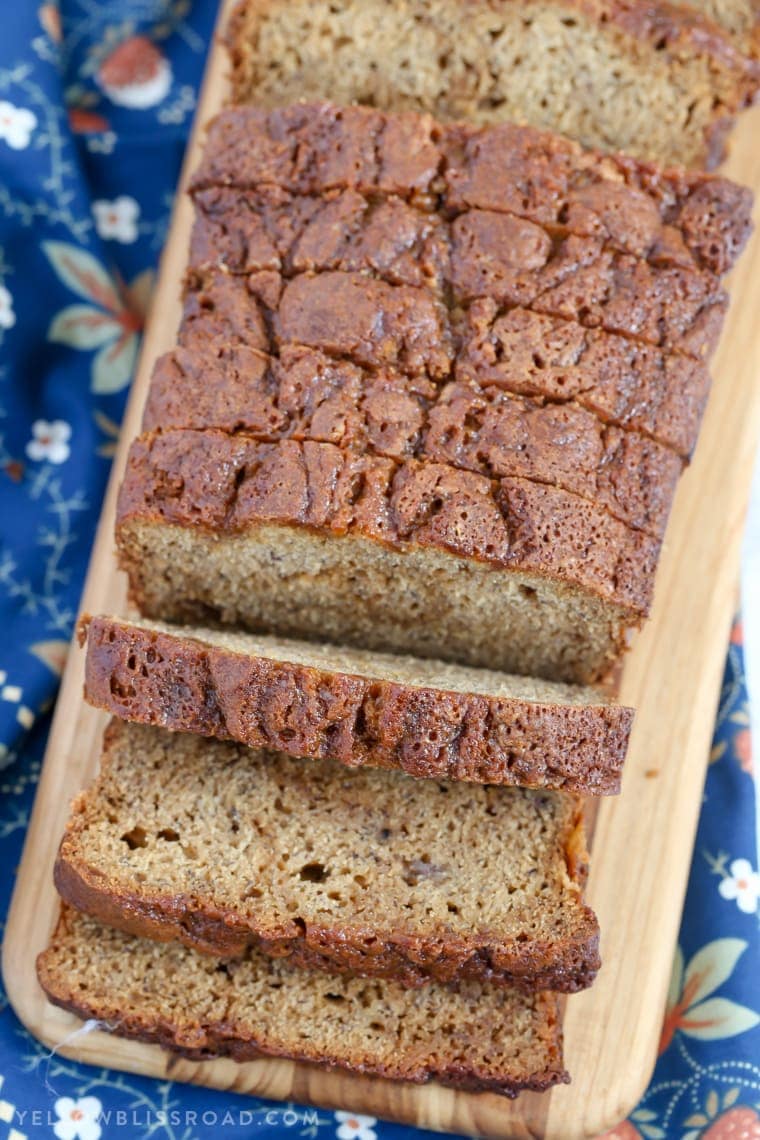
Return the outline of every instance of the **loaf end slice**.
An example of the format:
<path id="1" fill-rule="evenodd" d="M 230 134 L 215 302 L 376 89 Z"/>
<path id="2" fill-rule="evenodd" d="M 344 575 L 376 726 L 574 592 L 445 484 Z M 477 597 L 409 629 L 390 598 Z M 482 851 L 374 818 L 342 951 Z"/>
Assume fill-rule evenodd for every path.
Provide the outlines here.
<path id="1" fill-rule="evenodd" d="M 459 1089 L 496 1092 L 511 1098 L 523 1089 L 543 1090 L 570 1079 L 563 1067 L 561 1026 L 556 996 L 468 983 L 457 991 L 441 986 L 409 991 L 393 982 L 344 978 L 294 969 L 286 960 L 272 960 L 251 949 L 241 961 L 225 962 L 206 957 L 177 944 L 158 944 L 122 933 L 64 907 L 49 947 L 39 955 L 36 966 L 40 983 L 51 1002 L 83 1018 L 94 1018 L 119 1035 L 159 1045 L 196 1061 L 225 1056 L 242 1061 L 271 1056 L 420 1084 L 434 1080 Z"/>
<path id="2" fill-rule="evenodd" d="M 615 794 L 618 790 L 634 712 L 604 698 L 599 691 L 432 661 L 288 640 L 101 616 L 82 620 L 79 639 L 86 640 L 85 699 L 121 719 L 281 751 L 300 757 L 335 759 L 345 765 L 400 769 L 416 777 L 560 789 L 587 794 Z"/>
<path id="3" fill-rule="evenodd" d="M 280 754 L 113 720 L 106 734 L 100 774 L 92 788 L 77 800 L 59 851 L 55 882 L 66 901 L 113 925 L 160 940 L 180 940 L 209 954 L 242 955 L 251 944 L 301 965 L 392 978 L 411 986 L 435 981 L 488 980 L 535 989 L 575 990 L 589 985 L 599 965 L 597 919 L 581 899 L 587 862 L 581 803 L 565 793 L 421 780 L 368 768 L 349 769 L 327 760 L 304 761 Z"/>

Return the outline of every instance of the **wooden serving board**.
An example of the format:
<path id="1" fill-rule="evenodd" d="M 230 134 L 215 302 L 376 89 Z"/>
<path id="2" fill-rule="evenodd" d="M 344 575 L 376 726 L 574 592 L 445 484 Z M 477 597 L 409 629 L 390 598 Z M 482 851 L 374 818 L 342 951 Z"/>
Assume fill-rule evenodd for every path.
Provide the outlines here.
<path id="1" fill-rule="evenodd" d="M 600 918 L 604 965 L 592 989 L 568 999 L 565 1020 L 565 1052 L 573 1083 L 542 1095 L 526 1093 L 513 1102 L 490 1094 L 464 1094 L 433 1085 L 413 1087 L 276 1060 L 239 1064 L 226 1060 L 198 1063 L 174 1059 L 158 1048 L 124 1041 L 97 1030 L 59 1049 L 64 1055 L 103 1066 L 270 1097 L 352 1110 L 435 1129 L 495 1137 L 542 1137 L 565 1140 L 593 1137 L 618 1123 L 634 1106 L 648 1082 L 653 1067 L 692 850 L 736 590 L 741 538 L 760 423 L 760 238 L 757 234 L 732 277 L 733 304 L 714 367 L 715 382 L 695 460 L 681 482 L 659 569 L 653 615 L 627 659 L 622 675 L 620 699 L 638 708 L 621 797 L 604 799 L 597 811 L 588 899 Z M 50 873 L 71 800 L 95 775 L 105 715 L 83 705 L 83 653 L 76 645 L 69 656 L 8 922 L 3 955 L 4 980 L 13 1008 L 27 1028 L 49 1047 L 59 1046 L 78 1024 L 75 1018 L 47 1003 L 36 981 L 34 961 L 49 939 L 59 909 Z M 154 306 L 95 543 L 82 606 L 87 612 L 126 613 L 125 581 L 115 565 L 113 535 L 115 501 L 129 441 L 137 432 L 153 360 L 173 343 L 179 316 L 179 290 L 191 225 L 190 201 L 182 193 L 178 198 Z M 742 118 L 726 172 L 760 192 L 760 109 Z M 193 169 L 199 154 L 199 130 L 226 97 L 224 52 L 218 43 L 212 52 L 186 168 Z"/>

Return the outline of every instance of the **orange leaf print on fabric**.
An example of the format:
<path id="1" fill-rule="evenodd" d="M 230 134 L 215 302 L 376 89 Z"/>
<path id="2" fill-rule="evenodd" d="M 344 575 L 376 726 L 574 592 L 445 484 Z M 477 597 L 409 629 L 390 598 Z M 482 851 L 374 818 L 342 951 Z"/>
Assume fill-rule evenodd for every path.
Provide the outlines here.
<path id="1" fill-rule="evenodd" d="M 703 1040 L 712 1040 L 733 1036 L 753 1028 L 760 1023 L 760 1016 L 751 1010 L 725 998 L 711 996 L 731 975 L 748 944 L 743 940 L 732 938 L 722 938 L 709 943 L 696 953 L 686 966 L 680 948 L 676 951 L 659 1048 L 660 1055 L 668 1048 L 676 1032 L 681 1032 L 690 1037 Z"/>

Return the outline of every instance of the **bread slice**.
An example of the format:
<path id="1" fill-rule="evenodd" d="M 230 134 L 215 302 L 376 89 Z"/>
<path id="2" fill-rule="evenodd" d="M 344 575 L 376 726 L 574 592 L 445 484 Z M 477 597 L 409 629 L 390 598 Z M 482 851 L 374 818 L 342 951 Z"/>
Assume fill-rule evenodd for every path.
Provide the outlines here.
<path id="1" fill-rule="evenodd" d="M 251 944 L 301 965 L 400 979 L 407 985 L 471 978 L 570 991 L 589 985 L 599 965 L 597 922 L 581 896 L 586 857 L 580 801 L 564 793 L 422 780 L 368 768 L 348 769 L 331 761 L 299 758 L 113 720 L 106 734 L 100 774 L 94 786 L 77 801 L 60 848 L 54 877 L 64 900 L 110 924 L 159 940 L 179 940 L 205 952 L 241 956 Z"/>
<path id="2" fill-rule="evenodd" d="M 667 353 L 640 341 L 584 327 L 572 321 L 518 308 L 505 310 L 489 298 L 478 299 L 459 315 L 450 334 L 442 311 L 430 304 L 418 308 L 413 342 L 397 334 L 409 326 L 396 322 L 396 340 L 387 324 L 380 357 L 373 350 L 371 313 L 362 327 L 358 298 L 353 298 L 353 322 L 345 325 L 342 342 L 334 312 L 330 336 L 313 334 L 314 352 L 324 357 L 332 346 L 335 365 L 367 372 L 379 358 L 375 373 L 405 375 L 409 394 L 428 398 L 453 378 L 482 389 L 494 389 L 524 395 L 553 406 L 571 403 L 592 412 L 604 423 L 645 434 L 687 459 L 694 448 L 711 380 L 704 361 Z M 276 343 L 270 319 L 279 297 L 279 275 L 271 273 L 257 273 L 242 281 L 223 273 L 194 274 L 186 298 L 179 344 L 201 360 L 225 350 L 239 349 L 294 358 L 305 346 Z M 230 374 L 224 389 L 206 385 L 202 397 L 180 403 L 188 422 L 184 424 L 169 404 L 155 410 L 150 396 L 144 428 L 154 428 L 162 415 L 170 426 L 223 426 L 236 429 L 253 422 L 251 410 L 242 415 L 245 397 Z M 353 363 L 340 352 L 352 352 L 361 363 Z"/>
<path id="3" fill-rule="evenodd" d="M 230 30 L 234 100 L 268 108 L 328 96 L 342 103 L 367 103 L 385 110 L 428 110 L 440 118 L 485 123 L 512 120 L 555 130 L 606 150 L 621 150 L 665 165 L 676 161 L 688 166 L 713 166 L 723 157 L 725 136 L 737 111 L 757 88 L 756 66 L 716 25 L 683 5 L 614 0 L 483 0 L 469 5 L 465 21 L 458 0 L 415 0 L 400 6 L 377 0 L 242 0 Z"/>
<path id="4" fill-rule="evenodd" d="M 138 438 L 132 445 L 117 507 L 117 538 L 121 566 L 128 572 L 132 597 L 145 617 L 202 624 L 209 618 L 277 634 L 436 658 L 562 681 L 585 683 L 604 675 L 622 650 L 629 628 L 641 620 L 649 607 L 659 544 L 643 532 L 626 527 L 590 501 L 549 486 L 514 478 L 495 480 L 435 463 L 401 462 L 343 451 L 330 444 L 285 440 L 271 445 L 215 431 L 169 431 Z"/>
<path id="5" fill-rule="evenodd" d="M 734 261 L 751 228 L 749 192 L 724 180 L 655 173 L 622 159 L 613 161 L 550 135 L 509 126 L 478 131 L 459 125 L 446 128 L 425 115 L 385 115 L 373 110 L 320 103 L 268 114 L 256 108 L 229 107 L 211 124 L 203 158 L 193 181 L 197 214 L 190 265 L 244 273 L 275 271 L 287 280 L 305 273 L 370 273 L 387 283 L 373 292 L 391 303 L 387 285 L 397 285 L 396 306 L 425 285 L 456 309 L 486 295 L 507 307 L 522 306 L 704 358 L 713 349 L 726 301 L 718 279 Z M 311 290 L 335 292 L 336 280 L 331 276 L 312 283 Z M 285 298 L 300 282 L 285 285 Z"/>
<path id="6" fill-rule="evenodd" d="M 554 238 L 595 238 L 619 252 L 658 265 L 673 265 L 722 275 L 731 268 L 751 232 L 751 191 L 726 179 L 668 167 L 662 170 L 624 155 L 604 155 L 552 132 L 506 122 L 480 127 L 467 123 L 444 123 L 412 110 L 390 114 L 373 108 L 302 102 L 270 112 L 258 106 L 228 106 L 209 124 L 203 155 L 190 183 L 196 212 L 191 264 L 222 264 L 232 272 L 252 272 L 259 268 L 306 267 L 305 259 L 324 258 L 328 247 L 345 255 L 363 248 L 367 233 L 385 232 L 381 260 L 401 273 L 419 273 L 421 261 L 428 277 L 439 259 L 442 228 L 469 210 L 497 212 L 542 228 Z M 422 284 L 419 276 L 406 283 Z"/>
<path id="7" fill-rule="evenodd" d="M 560 789 L 591 794 L 617 793 L 634 712 L 606 700 L 596 691 L 412 658 L 215 630 L 179 627 L 107 617 L 83 618 L 79 638 L 86 638 L 85 699 L 121 719 L 282 751 L 292 756 L 331 759 L 347 765 L 400 769 L 416 777 Z"/>
<path id="8" fill-rule="evenodd" d="M 457 990 L 436 985 L 409 991 L 393 981 L 350 979 L 294 969 L 287 959 L 273 960 L 250 948 L 241 961 L 225 962 L 204 956 L 178 944 L 158 944 L 117 931 L 64 907 L 49 947 L 37 959 L 39 982 L 51 1001 L 85 1019 L 95 1019 L 117 1034 L 162 1046 L 197 1061 L 225 1055 L 241 1062 L 271 1055 L 419 1084 L 432 1080 L 461 1089 L 493 1091 L 511 1097 L 527 1087 L 539 1091 L 569 1079 L 562 1065 L 562 1037 L 556 996 L 548 993 L 531 994 L 486 984 L 466 983 Z"/>
<path id="9" fill-rule="evenodd" d="M 335 360 L 316 350 L 285 345 L 276 358 L 242 346 L 218 347 L 209 342 L 195 351 L 180 348 L 159 358 L 153 372 L 143 420 L 143 431 L 183 428 L 242 431 L 261 441 L 289 439 L 333 443 L 344 449 L 401 460 L 430 460 L 493 478 L 514 477 L 558 487 L 603 506 L 615 519 L 661 539 L 684 461 L 669 448 L 639 434 L 604 424 L 590 411 L 572 403 L 546 404 L 490 386 L 483 389 L 469 382 L 451 382 L 439 388 L 423 378 L 412 381 L 396 372 L 371 372 L 347 361 Z"/>

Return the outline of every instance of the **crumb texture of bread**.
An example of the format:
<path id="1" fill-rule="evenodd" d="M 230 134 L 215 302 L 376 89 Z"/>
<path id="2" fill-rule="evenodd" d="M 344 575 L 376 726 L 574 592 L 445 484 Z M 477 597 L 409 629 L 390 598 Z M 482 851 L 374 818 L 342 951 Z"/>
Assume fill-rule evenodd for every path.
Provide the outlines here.
<path id="1" fill-rule="evenodd" d="M 484 124 L 510 120 L 556 131 L 603 150 L 622 151 L 666 165 L 713 166 L 723 157 L 725 136 L 737 111 L 754 95 L 758 84 L 756 62 L 712 18 L 729 7 L 718 0 L 695 6 L 615 0 L 488 0 L 469 4 L 465 22 L 457 0 L 415 0 L 405 5 L 388 5 L 379 0 L 286 0 L 242 0 L 227 36 L 233 64 L 233 100 L 270 108 L 327 96 L 340 103 L 366 103 L 386 110 L 423 109 L 444 120 L 459 119 Z M 723 23 L 745 22 L 738 3 Z"/>
<path id="2" fill-rule="evenodd" d="M 302 965 L 396 979 L 412 986 L 431 981 L 488 980 L 535 989 L 577 990 L 590 984 L 599 966 L 597 919 L 581 899 L 587 866 L 581 801 L 565 793 L 414 779 L 369 768 L 348 769 L 329 760 L 312 761 L 114 720 L 106 733 L 100 776 L 77 802 L 59 851 L 55 881 L 62 896 L 77 908 L 131 932 L 164 940 L 177 939 L 208 953 L 239 957 L 251 944 Z"/>
<path id="3" fill-rule="evenodd" d="M 731 37 L 737 48 L 752 59 L 757 60 L 760 49 L 760 3 L 756 0 L 688 0 L 687 7 L 694 9 L 703 16 L 715 22 L 725 33 Z"/>
<path id="4" fill-rule="evenodd" d="M 417 777 L 560 789 L 587 794 L 617 794 L 633 716 L 632 710 L 607 702 L 597 691 L 433 661 L 226 631 L 97 617 L 82 622 L 82 636 L 86 636 L 85 697 L 89 702 L 125 720 L 281 751 L 300 758 L 328 758 L 350 766 L 366 765 L 401 770 Z"/>
<path id="5" fill-rule="evenodd" d="M 218 961 L 176 944 L 159 944 L 117 931 L 64 907 L 50 946 L 37 958 L 38 979 L 51 1001 L 83 1018 L 96 1018 L 120 1035 L 154 1043 L 198 1061 L 224 1055 L 239 1061 L 276 1056 L 419 1084 L 434 1080 L 452 1087 L 514 1096 L 522 1089 L 542 1090 L 569 1079 L 563 1067 L 561 1026 L 556 995 L 526 992 L 471 982 L 456 989 L 434 985 L 412 990 L 385 979 L 352 979 L 293 968 L 287 960 L 268 958 L 252 948 L 239 962 Z"/>
<path id="6" fill-rule="evenodd" d="M 140 437 L 132 446 L 116 512 L 120 562 L 129 575 L 133 599 L 146 617 L 205 625 L 208 617 L 254 630 L 437 658 L 562 681 L 586 683 L 604 675 L 624 645 L 627 628 L 640 622 L 649 607 L 659 544 L 644 533 L 630 529 L 587 500 L 552 487 L 517 479 L 493 480 L 438 464 L 405 463 L 344 452 L 330 444 L 286 442 L 264 444 L 218 432 L 172 431 Z"/>

